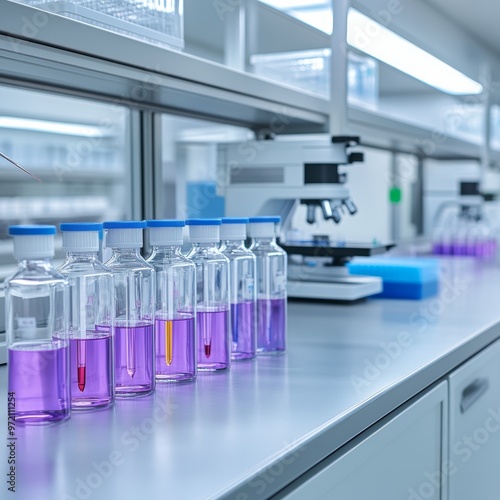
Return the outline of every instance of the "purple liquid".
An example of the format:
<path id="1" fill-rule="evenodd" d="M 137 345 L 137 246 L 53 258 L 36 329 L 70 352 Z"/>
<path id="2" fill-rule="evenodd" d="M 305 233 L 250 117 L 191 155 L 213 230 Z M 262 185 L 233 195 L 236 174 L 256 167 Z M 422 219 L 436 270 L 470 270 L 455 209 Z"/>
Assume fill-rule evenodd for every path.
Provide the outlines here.
<path id="1" fill-rule="evenodd" d="M 146 395 L 153 391 L 155 386 L 155 377 L 153 361 L 154 357 L 154 347 L 153 324 L 146 324 L 138 326 L 115 326 L 115 385 L 117 397 L 129 397 L 142 395 Z"/>
<path id="2" fill-rule="evenodd" d="M 441 243 L 437 242 L 436 241 L 433 245 L 433 254 L 440 255 L 445 253 L 443 250 L 443 246 Z"/>
<path id="3" fill-rule="evenodd" d="M 155 322 L 156 336 L 156 377 L 157 381 L 168 382 L 177 382 L 194 380 L 196 376 L 195 343 L 195 321 L 194 317 L 189 317 L 169 321 L 158 319 Z M 167 345 L 169 322 L 171 325 L 171 345 L 170 350 L 167 350 Z"/>
<path id="4" fill-rule="evenodd" d="M 8 392 L 14 392 L 16 401 L 15 420 L 19 423 L 41 423 L 61 421 L 70 417 L 70 389 L 68 381 L 68 344 L 64 341 L 33 342 L 14 345 L 8 349 Z"/>
<path id="5" fill-rule="evenodd" d="M 492 239 L 485 241 L 479 245 L 477 246 L 479 247 L 476 251 L 476 255 L 479 257 L 483 258 L 487 258 L 494 257 L 496 253 L 497 249 L 496 248 L 496 240 Z"/>
<path id="6" fill-rule="evenodd" d="M 215 311 L 197 311 L 197 318 L 198 361 L 198 369 L 202 371 L 214 371 L 225 370 L 229 368 L 230 364 L 229 334 L 228 330 L 229 324 L 229 310 L 217 310 Z"/>
<path id="7" fill-rule="evenodd" d="M 453 253 L 453 248 L 451 244 L 449 243 L 442 243 L 441 248 L 441 253 L 444 255 L 452 255 Z"/>
<path id="8" fill-rule="evenodd" d="M 457 242 L 451 245 L 443 243 L 435 243 L 432 251 L 436 254 L 466 256 L 474 256 L 484 258 L 492 257 L 496 254 L 497 248 L 496 240 L 492 239 L 484 241 L 463 243 Z"/>
<path id="9" fill-rule="evenodd" d="M 468 254 L 468 249 L 467 244 L 463 243 L 454 243 L 452 246 L 452 254 L 455 255 L 459 255 L 463 256 Z"/>
<path id="10" fill-rule="evenodd" d="M 257 302 L 257 351 L 259 354 L 274 353 L 285 351 L 286 347 L 286 299 L 259 299 Z"/>
<path id="11" fill-rule="evenodd" d="M 251 301 L 234 304 L 231 304 L 232 348 L 231 359 L 236 360 L 253 359 L 256 355 L 256 340 L 255 317 L 255 303 Z"/>
<path id="12" fill-rule="evenodd" d="M 113 402 L 114 397 L 112 336 L 108 333 L 92 332 L 86 332 L 86 337 L 82 339 L 70 338 L 70 371 L 71 393 L 71 405 L 74 410 L 79 410 L 103 408 L 110 406 Z"/>

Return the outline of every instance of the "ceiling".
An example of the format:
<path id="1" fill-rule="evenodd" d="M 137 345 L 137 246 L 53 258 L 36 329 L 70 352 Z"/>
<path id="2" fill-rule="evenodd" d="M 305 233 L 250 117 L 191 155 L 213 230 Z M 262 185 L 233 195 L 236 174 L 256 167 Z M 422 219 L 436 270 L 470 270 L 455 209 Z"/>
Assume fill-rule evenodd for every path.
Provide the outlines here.
<path id="1" fill-rule="evenodd" d="M 496 0 L 425 0 L 428 4 L 432 5 L 435 9 L 439 10 L 474 36 L 479 41 L 486 45 L 500 56 L 500 31 L 499 27 L 500 19 L 500 2 Z"/>

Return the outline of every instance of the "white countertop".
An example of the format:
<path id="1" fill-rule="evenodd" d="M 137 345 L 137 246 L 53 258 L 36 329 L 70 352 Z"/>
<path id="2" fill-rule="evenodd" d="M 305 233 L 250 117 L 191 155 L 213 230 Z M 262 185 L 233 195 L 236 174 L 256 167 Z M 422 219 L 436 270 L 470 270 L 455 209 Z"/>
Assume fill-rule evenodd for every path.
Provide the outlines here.
<path id="1" fill-rule="evenodd" d="M 471 260 L 443 261 L 446 271 L 440 295 L 423 301 L 373 300 L 345 306 L 340 305 L 294 302 L 289 303 L 289 347 L 286 355 L 235 364 L 229 374 L 200 375 L 195 383 L 176 386 L 158 386 L 155 394 L 146 398 L 118 401 L 113 409 L 89 414 L 75 414 L 63 425 L 17 428 L 17 492 L 12 498 L 45 500 L 102 499 L 176 499 L 233 498 L 239 500 L 269 497 L 350 439 L 449 372 L 500 336 L 500 268 L 476 264 Z M 6 366 L 0 368 L 1 405 L 0 410 L 0 427 L 6 436 Z M 2 457 L 2 475 L 8 461 Z M 2 498 L 7 485 L 2 480 Z"/>

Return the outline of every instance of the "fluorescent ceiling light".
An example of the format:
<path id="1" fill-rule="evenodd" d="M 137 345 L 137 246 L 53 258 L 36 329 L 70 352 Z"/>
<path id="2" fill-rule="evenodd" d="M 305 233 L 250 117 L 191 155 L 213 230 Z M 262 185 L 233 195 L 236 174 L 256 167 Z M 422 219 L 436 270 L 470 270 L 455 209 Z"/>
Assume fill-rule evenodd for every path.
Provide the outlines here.
<path id="1" fill-rule="evenodd" d="M 261 2 L 283 11 L 289 15 L 307 24 L 328 34 L 332 32 L 333 21 L 332 10 L 330 0 L 260 0 Z"/>
<path id="2" fill-rule="evenodd" d="M 347 40 L 350 45 L 363 52 L 441 91 L 455 95 L 463 95 L 480 94 L 483 90 L 483 86 L 434 56 L 352 8 L 349 11 Z M 329 1 L 321 0 L 259 0 L 284 12 L 326 33 L 331 34 L 333 21 L 331 5 Z"/>
<path id="3" fill-rule="evenodd" d="M 193 128 L 180 131 L 176 136 L 176 142 L 220 143 L 241 142 L 254 139 L 254 134 L 250 131 L 246 129 L 234 128 L 230 126 L 226 127 L 209 127 Z"/>
<path id="4" fill-rule="evenodd" d="M 455 95 L 461 95 L 480 94 L 483 90 L 483 86 L 434 56 L 354 9 L 350 9 L 348 19 L 348 30 L 347 41 L 351 46 L 441 91 Z"/>
<path id="5" fill-rule="evenodd" d="M 279 10 L 304 9 L 314 8 L 326 6 L 330 7 L 329 0 L 265 0 L 260 0 L 261 2 L 269 5 Z"/>
<path id="6" fill-rule="evenodd" d="M 11 129 L 32 131 L 50 133 L 65 135 L 85 137 L 101 137 L 105 135 L 103 130 L 98 127 L 78 124 L 31 119 L 14 117 L 0 116 L 0 128 L 7 128 Z"/>

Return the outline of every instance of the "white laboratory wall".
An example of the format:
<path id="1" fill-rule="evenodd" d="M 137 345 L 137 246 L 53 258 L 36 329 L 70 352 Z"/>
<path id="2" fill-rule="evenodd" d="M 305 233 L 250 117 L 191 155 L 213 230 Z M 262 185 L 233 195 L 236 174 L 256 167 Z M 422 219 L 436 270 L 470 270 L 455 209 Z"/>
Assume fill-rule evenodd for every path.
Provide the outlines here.
<path id="1" fill-rule="evenodd" d="M 358 213 L 353 216 L 344 214 L 341 222 L 337 225 L 331 221 L 324 221 L 318 207 L 317 213 L 317 222 L 311 225 L 306 222 L 306 206 L 300 206 L 296 212 L 293 222 L 294 228 L 308 235 L 316 234 L 329 235 L 332 241 L 371 242 L 375 239 L 380 242 L 387 242 L 391 240 L 391 230 L 389 192 L 391 180 L 390 170 L 391 164 L 391 154 L 386 152 L 372 149 L 364 148 L 365 158 L 364 163 L 355 163 L 347 167 L 348 178 L 347 185 L 351 195 L 358 208 Z"/>

